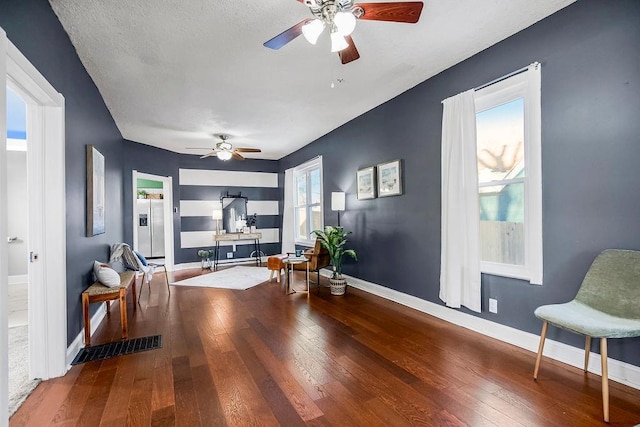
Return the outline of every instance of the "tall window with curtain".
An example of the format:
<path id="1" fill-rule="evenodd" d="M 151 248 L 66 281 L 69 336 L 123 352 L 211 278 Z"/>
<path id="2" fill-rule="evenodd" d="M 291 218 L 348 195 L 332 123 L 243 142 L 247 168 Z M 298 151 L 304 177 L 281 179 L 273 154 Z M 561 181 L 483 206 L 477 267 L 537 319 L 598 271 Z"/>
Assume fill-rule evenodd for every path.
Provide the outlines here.
<path id="1" fill-rule="evenodd" d="M 542 284 L 542 232 L 540 86 L 540 64 L 534 63 L 526 68 L 477 90 L 470 90 L 443 101 L 442 154 L 442 239 L 440 297 L 448 306 L 456 308 L 464 306 L 477 312 L 481 311 L 480 272 L 526 280 L 534 284 Z"/>

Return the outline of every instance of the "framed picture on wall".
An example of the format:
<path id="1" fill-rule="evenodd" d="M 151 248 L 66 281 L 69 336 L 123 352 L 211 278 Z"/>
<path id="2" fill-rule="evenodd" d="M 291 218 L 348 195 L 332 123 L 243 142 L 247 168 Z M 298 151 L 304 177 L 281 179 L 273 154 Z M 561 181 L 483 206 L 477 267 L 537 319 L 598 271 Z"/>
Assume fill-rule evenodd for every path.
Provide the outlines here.
<path id="1" fill-rule="evenodd" d="M 402 194 L 402 181 L 401 160 L 395 160 L 386 163 L 382 163 L 377 165 L 378 187 L 378 197 L 394 196 Z"/>
<path id="2" fill-rule="evenodd" d="M 359 200 L 368 199 L 372 199 L 376 197 L 375 172 L 375 166 L 364 168 L 357 171 L 357 197 Z"/>
<path id="3" fill-rule="evenodd" d="M 86 233 L 88 237 L 105 233 L 105 160 L 103 155 L 91 145 L 86 145 L 87 181 L 87 226 Z"/>

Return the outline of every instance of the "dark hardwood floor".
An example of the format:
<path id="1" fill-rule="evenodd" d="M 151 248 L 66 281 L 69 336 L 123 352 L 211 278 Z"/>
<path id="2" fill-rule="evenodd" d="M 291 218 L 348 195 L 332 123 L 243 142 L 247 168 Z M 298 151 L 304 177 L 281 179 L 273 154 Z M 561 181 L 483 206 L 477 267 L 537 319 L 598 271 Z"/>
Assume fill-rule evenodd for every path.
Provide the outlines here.
<path id="1" fill-rule="evenodd" d="M 600 377 L 544 358 L 538 382 L 531 379 L 536 355 L 352 288 L 342 297 L 332 297 L 324 287 L 320 295 L 299 293 L 287 296 L 275 281 L 243 291 L 189 287 L 173 287 L 169 296 L 161 274 L 154 275 L 150 296 L 145 286 L 136 312 L 129 301 L 130 338 L 162 333 L 164 348 L 75 366 L 64 377 L 42 382 L 9 422 L 11 426 L 77 425 L 82 426 L 166 426 L 268 425 L 403 426 L 410 425 L 457 426 L 583 426 L 602 425 Z M 629 426 L 640 423 L 640 391 L 611 382 L 611 426 Z M 91 341 L 96 344 L 120 339 L 118 308 L 113 306 L 111 318 L 104 320 Z M 200 274 L 200 269 L 169 274 L 177 280 Z"/>

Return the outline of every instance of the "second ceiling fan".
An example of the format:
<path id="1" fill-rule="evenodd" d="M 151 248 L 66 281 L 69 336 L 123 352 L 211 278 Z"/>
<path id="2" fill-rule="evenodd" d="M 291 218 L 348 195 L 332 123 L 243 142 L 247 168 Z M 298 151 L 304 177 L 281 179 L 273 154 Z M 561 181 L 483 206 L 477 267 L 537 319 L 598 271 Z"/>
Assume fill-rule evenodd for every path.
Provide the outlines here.
<path id="1" fill-rule="evenodd" d="M 358 20 L 371 20 L 406 23 L 414 23 L 418 22 L 424 3 L 420 1 L 402 2 L 361 3 L 354 4 L 352 0 L 297 0 L 309 7 L 311 12 L 316 17 L 305 19 L 297 24 L 264 43 L 265 47 L 277 50 L 302 34 L 311 44 L 315 44 L 325 28 L 329 28 L 331 40 L 331 50 L 339 54 L 342 64 L 346 64 L 359 58 L 360 56 L 351 36 Z"/>
<path id="2" fill-rule="evenodd" d="M 221 160 L 225 161 L 232 158 L 239 160 L 243 160 L 246 158 L 239 153 L 258 153 L 262 151 L 260 149 L 239 147 L 234 149 L 232 144 L 228 142 L 229 136 L 224 134 L 214 135 L 222 140 L 216 144 L 212 151 L 200 157 L 201 159 L 216 156 Z M 203 148 L 187 147 L 187 149 L 195 149 L 199 150 Z"/>

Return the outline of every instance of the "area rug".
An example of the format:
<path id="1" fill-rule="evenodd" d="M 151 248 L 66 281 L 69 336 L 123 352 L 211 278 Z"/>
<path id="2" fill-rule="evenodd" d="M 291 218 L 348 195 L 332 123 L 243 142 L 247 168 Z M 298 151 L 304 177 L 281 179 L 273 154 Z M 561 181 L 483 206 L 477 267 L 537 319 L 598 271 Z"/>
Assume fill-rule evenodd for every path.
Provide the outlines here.
<path id="1" fill-rule="evenodd" d="M 194 277 L 170 284 L 177 286 L 190 286 L 245 290 L 252 287 L 269 280 L 270 271 L 266 268 L 262 267 L 254 267 L 237 266 L 230 268 Z"/>
<path id="2" fill-rule="evenodd" d="M 121 356 L 153 349 L 162 348 L 162 335 L 151 336 L 124 340 L 93 346 L 82 348 L 71 363 L 71 365 L 75 365 L 91 361 L 107 359 L 112 357 Z"/>
<path id="3" fill-rule="evenodd" d="M 13 415 L 35 388 L 39 384 L 40 380 L 30 380 L 28 363 L 29 359 L 28 338 L 28 325 L 8 328 L 8 342 L 9 382 L 8 387 L 9 391 L 8 408 L 9 416 Z"/>

